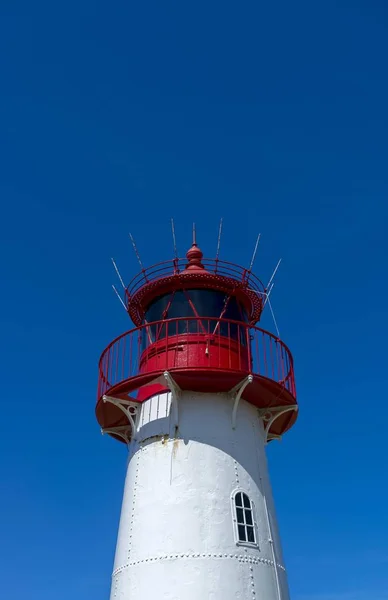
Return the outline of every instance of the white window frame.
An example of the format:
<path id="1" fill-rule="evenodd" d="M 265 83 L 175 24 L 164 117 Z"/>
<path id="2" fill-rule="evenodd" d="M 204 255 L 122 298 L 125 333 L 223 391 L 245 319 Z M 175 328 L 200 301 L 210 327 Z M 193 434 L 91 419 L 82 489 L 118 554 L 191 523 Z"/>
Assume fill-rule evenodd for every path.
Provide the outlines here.
<path id="1" fill-rule="evenodd" d="M 240 546 L 244 546 L 256 548 L 259 548 L 259 541 L 258 530 L 255 512 L 256 512 L 255 505 L 248 492 L 241 488 L 237 488 L 239 489 L 235 489 L 231 495 L 231 507 L 232 511 L 233 525 L 235 541 L 236 545 Z M 255 538 L 255 542 L 241 541 L 239 538 L 236 504 L 236 495 L 239 493 L 245 494 L 248 498 L 250 503 L 253 525 L 253 527 Z"/>

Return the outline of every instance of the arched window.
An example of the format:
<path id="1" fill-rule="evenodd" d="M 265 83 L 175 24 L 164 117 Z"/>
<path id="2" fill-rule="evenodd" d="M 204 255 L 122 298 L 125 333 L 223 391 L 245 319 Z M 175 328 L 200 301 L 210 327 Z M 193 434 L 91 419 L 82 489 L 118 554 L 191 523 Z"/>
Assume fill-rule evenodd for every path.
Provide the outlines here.
<path id="1" fill-rule="evenodd" d="M 237 543 L 257 544 L 253 511 L 253 505 L 246 493 L 239 491 L 234 496 L 234 506 L 236 530 Z"/>

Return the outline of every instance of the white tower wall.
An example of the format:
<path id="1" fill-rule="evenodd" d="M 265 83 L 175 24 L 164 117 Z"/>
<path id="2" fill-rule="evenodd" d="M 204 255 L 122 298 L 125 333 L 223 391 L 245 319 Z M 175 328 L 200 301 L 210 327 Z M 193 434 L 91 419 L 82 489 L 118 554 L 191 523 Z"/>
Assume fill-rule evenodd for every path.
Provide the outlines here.
<path id="1" fill-rule="evenodd" d="M 181 391 L 178 401 L 179 422 L 177 430 L 175 426 L 177 414 L 171 404 L 171 393 L 155 396 L 141 405 L 137 421 L 136 440 L 131 444 L 112 582 L 111 600 L 235 600 L 289 600 L 288 590 L 266 461 L 264 428 L 256 408 L 241 399 L 237 413 L 236 428 L 232 428 L 233 400 L 229 394 L 205 394 Z M 246 492 L 253 504 L 257 546 L 238 543 L 234 506 L 234 493 L 239 490 Z"/>

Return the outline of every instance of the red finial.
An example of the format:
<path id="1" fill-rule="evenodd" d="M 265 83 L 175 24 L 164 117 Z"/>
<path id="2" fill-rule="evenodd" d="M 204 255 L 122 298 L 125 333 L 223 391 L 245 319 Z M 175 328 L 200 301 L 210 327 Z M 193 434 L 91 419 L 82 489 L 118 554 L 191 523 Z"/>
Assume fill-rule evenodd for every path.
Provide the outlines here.
<path id="1" fill-rule="evenodd" d="M 192 246 L 188 251 L 186 255 L 188 262 L 185 269 L 186 271 L 191 270 L 189 271 L 200 270 L 205 270 L 203 265 L 201 261 L 203 257 L 203 253 L 197 245 L 196 240 L 196 235 L 195 224 L 193 224 L 193 242 Z"/>
<path id="2" fill-rule="evenodd" d="M 203 257 L 203 253 L 195 242 L 192 246 L 188 251 L 186 255 L 187 259 L 188 259 L 188 263 L 185 270 L 204 270 L 204 267 L 201 261 Z"/>

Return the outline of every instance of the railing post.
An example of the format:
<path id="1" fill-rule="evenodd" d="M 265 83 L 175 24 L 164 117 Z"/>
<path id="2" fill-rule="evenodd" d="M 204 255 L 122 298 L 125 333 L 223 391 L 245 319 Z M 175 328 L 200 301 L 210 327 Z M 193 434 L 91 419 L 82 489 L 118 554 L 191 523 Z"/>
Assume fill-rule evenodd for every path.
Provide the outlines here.
<path id="1" fill-rule="evenodd" d="M 252 356 L 251 339 L 250 329 L 249 326 L 245 326 L 245 332 L 246 340 L 248 355 L 248 367 L 250 372 L 253 372 L 253 360 Z"/>

